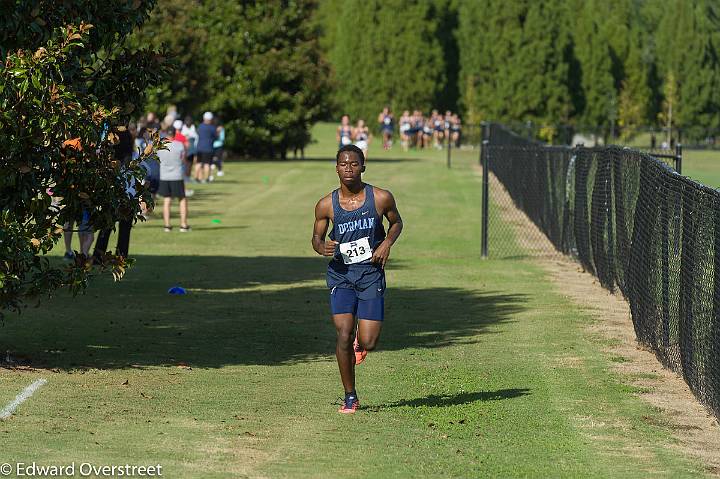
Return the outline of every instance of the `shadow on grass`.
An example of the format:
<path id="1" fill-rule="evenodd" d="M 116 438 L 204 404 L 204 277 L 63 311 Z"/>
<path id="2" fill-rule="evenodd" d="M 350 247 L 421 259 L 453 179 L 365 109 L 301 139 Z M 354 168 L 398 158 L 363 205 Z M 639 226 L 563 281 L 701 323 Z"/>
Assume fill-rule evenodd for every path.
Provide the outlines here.
<path id="1" fill-rule="evenodd" d="M 466 404 L 482 401 L 488 401 L 509 399 L 524 396 L 530 394 L 530 390 L 523 388 L 515 388 L 511 389 L 502 389 L 495 391 L 491 391 L 469 392 L 452 395 L 430 395 L 425 397 L 391 403 L 376 407 L 380 409 L 407 406 L 412 407 L 442 407 Z"/>
<path id="2" fill-rule="evenodd" d="M 28 357 L 32 366 L 65 369 L 147 367 L 186 363 L 193 367 L 214 368 L 226 365 L 268 365 L 330 359 L 334 354 L 335 331 L 329 319 L 328 292 L 324 285 L 325 259 L 308 257 L 140 256 L 136 265 L 120 283 L 114 284 L 106 278 L 96 280 L 85 295 L 73 298 L 64 292 L 37 308 L 29 308 L 20 315 L 7 315 L 4 327 L 0 327 L 0 351 L 9 350 L 18 357 Z M 525 296 L 487 291 L 481 294 L 457 288 L 398 288 L 390 284 L 386 296 L 386 318 L 380 349 L 433 348 L 477 341 L 477 334 L 491 334 L 493 325 L 507 321 L 524 308 Z M 190 291 L 184 296 L 168 295 L 168 288 L 179 284 Z M 403 269 L 404 265 L 398 261 L 392 268 Z"/>

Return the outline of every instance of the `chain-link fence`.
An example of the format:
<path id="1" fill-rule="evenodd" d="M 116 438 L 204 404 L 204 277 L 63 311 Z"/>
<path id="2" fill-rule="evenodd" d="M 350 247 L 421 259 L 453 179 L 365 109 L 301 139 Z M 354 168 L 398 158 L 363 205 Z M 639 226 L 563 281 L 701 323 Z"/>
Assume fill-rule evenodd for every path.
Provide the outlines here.
<path id="1" fill-rule="evenodd" d="M 720 418 L 720 192 L 681 176 L 664 161 L 676 162 L 679 158 L 657 158 L 646 152 L 618 147 L 561 147 L 547 146 L 514 134 L 499 124 L 488 125 L 483 146 L 484 179 L 484 250 L 490 257 L 505 256 L 503 243 L 494 244 L 492 229 L 512 218 L 509 213 L 499 219 L 491 213 L 493 208 L 509 210 L 513 206 L 514 215 L 527 217 L 546 238 L 541 242 L 528 240 L 536 251 L 544 243 L 548 250 L 573 256 L 608 289 L 620 291 L 629 303 L 638 340 L 653 350 L 663 364 L 682 375 L 696 396 Z"/>

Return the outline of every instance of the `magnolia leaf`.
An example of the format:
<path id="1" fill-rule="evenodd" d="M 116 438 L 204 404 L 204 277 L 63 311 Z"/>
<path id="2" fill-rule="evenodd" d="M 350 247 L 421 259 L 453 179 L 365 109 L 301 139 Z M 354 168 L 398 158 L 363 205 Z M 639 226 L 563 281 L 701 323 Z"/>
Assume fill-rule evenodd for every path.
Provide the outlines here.
<path id="1" fill-rule="evenodd" d="M 114 132 L 110 132 L 107 137 L 110 143 L 114 145 L 118 143 L 119 143 L 119 136 L 115 133 Z"/>
<path id="2" fill-rule="evenodd" d="M 35 238 L 32 238 L 30 241 L 33 246 L 37 248 L 39 247 L 41 243 L 39 239 Z"/>
<path id="3" fill-rule="evenodd" d="M 18 167 L 19 172 L 23 174 L 29 173 L 31 170 L 31 169 L 28 165 L 24 164 L 23 164 Z"/>
<path id="4" fill-rule="evenodd" d="M 86 200 L 90 198 L 90 196 L 85 192 L 79 192 L 78 195 L 78 197 L 84 200 Z"/>
<path id="5" fill-rule="evenodd" d="M 149 144 L 146 145 L 143 152 L 145 156 L 148 156 L 152 154 L 153 150 L 153 145 L 149 143 Z"/>

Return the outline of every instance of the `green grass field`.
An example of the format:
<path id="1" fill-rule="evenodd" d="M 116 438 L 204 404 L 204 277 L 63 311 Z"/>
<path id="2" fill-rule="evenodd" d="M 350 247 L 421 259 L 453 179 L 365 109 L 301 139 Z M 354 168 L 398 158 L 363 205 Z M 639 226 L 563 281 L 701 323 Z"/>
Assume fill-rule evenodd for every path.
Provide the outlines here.
<path id="1" fill-rule="evenodd" d="M 707 185 L 713 188 L 720 188 L 720 150 L 700 150 L 684 149 L 682 171 L 683 175 L 687 176 L 699 182 Z M 650 133 L 643 133 L 632 139 L 627 143 L 629 147 L 643 149 L 648 148 L 650 141 Z"/>
<path id="2" fill-rule="evenodd" d="M 335 187 L 333 126 L 320 124 L 314 131 L 320 140 L 306 151 L 307 161 L 228 163 L 226 176 L 213 184 L 196 186 L 190 202 L 192 233 L 164 233 L 158 216 L 132 230 L 131 253 L 138 263 L 120 283 L 97 277 L 85 295 L 73 298 L 64 292 L 19 316 L 9 315 L 0 331 L 0 346 L 44 369 L 32 371 L 0 370 L 0 408 L 37 377 L 49 381 L 8 420 L 0 421 L 0 462 L 127 464 L 162 464 L 165 478 L 277 477 L 699 477 L 704 468 L 672 447 L 675 441 L 659 415 L 637 396 L 639 391 L 613 372 L 614 358 L 602 351 L 606 343 L 586 332 L 592 318 L 562 296 L 539 267 L 527 259 L 481 260 L 479 255 L 480 179 L 473 168 L 479 152 L 462 151 L 453 156 L 453 170 L 446 169 L 444 152 L 383 152 L 372 146 L 365 180 L 393 191 L 405 222 L 405 231 L 392 252 L 388 274 L 387 317 L 379 347 L 358 369 L 358 390 L 363 407 L 354 417 L 336 414 L 342 392 L 334 356 L 334 330 L 330 321 L 324 279 L 325 259 L 315 256 L 310 244 L 314 202 Z M 174 284 L 189 289 L 187 297 L 166 294 Z M 495 238 L 512 244 L 512 236 Z"/>
<path id="3" fill-rule="evenodd" d="M 699 182 L 707 185 L 713 188 L 720 188 L 720 151 L 714 150 L 685 150 L 683 153 L 683 164 L 682 171 L 683 175 L 687 176 Z"/>

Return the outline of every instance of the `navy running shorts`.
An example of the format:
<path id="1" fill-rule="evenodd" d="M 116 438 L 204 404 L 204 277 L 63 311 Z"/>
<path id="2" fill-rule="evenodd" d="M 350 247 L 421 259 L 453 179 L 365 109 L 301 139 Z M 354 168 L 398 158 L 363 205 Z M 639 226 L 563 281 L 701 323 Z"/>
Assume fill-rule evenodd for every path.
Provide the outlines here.
<path id="1" fill-rule="evenodd" d="M 331 314 L 352 314 L 359 319 L 380 321 L 384 321 L 384 284 L 378 282 L 371 287 L 374 294 L 369 294 L 371 291 L 358 291 L 354 289 L 336 287 L 331 290 L 330 295 L 330 300 Z"/>

